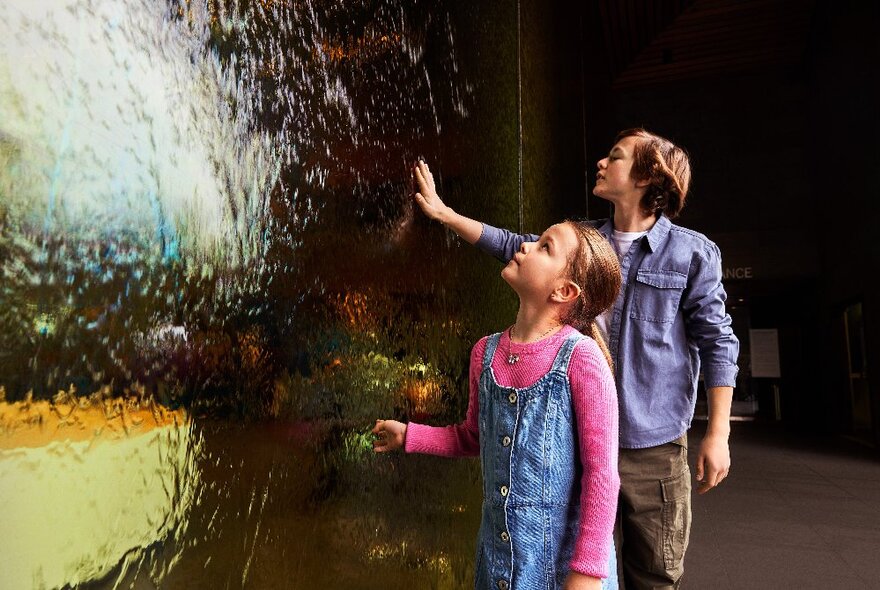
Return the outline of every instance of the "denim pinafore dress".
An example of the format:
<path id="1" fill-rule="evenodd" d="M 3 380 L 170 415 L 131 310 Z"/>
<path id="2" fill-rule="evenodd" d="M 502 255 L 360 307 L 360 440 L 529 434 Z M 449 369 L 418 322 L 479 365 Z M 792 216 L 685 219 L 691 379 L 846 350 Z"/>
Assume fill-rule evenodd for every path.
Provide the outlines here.
<path id="1" fill-rule="evenodd" d="M 578 435 L 567 371 L 573 350 L 583 335 L 575 333 L 566 338 L 548 372 L 529 388 L 519 389 L 499 386 L 491 366 L 501 333 L 488 337 L 479 384 L 479 415 L 480 453 L 483 477 L 483 504 L 475 571 L 475 587 L 479 590 L 542 590 L 561 589 L 568 574 L 579 522 L 581 465 L 579 456 Z M 613 539 L 608 538 L 611 549 L 608 578 L 603 581 L 603 589 L 617 589 L 617 575 Z"/>

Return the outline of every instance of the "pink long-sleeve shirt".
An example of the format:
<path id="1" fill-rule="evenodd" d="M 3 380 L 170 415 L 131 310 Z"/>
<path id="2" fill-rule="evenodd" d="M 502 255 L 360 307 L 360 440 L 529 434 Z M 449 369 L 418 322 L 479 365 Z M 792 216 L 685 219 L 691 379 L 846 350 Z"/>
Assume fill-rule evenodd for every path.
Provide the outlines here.
<path id="1" fill-rule="evenodd" d="M 597 343 L 591 339 L 583 339 L 575 346 L 568 369 L 568 374 L 577 427 L 582 470 L 579 530 L 570 566 L 572 570 L 595 577 L 607 577 L 611 545 L 610 541 L 615 519 L 620 481 L 617 468 L 618 450 L 618 410 L 616 389 L 612 373 Z M 470 390 L 468 410 L 463 423 L 438 428 L 410 422 L 406 431 L 405 450 L 410 453 L 423 453 L 450 457 L 479 456 L 479 381 L 486 344 L 488 337 L 484 337 L 472 348 L 469 378 Z M 503 333 L 492 362 L 493 371 L 499 384 L 506 387 L 523 388 L 531 386 L 549 371 L 557 354 L 565 339 L 575 329 L 566 325 L 557 333 L 539 341 L 525 344 L 511 343 L 507 331 Z M 520 360 L 512 366 L 506 362 L 507 352 L 519 355 Z"/>

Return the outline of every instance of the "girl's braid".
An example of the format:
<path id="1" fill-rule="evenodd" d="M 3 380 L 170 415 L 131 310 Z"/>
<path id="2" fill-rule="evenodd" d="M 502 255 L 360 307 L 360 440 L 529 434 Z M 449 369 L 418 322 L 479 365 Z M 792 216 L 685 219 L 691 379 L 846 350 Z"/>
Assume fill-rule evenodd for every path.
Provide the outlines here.
<path id="1" fill-rule="evenodd" d="M 621 273 L 617 257 L 610 245 L 596 229 L 582 221 L 567 220 L 578 236 L 580 245 L 573 253 L 569 261 L 567 278 L 579 286 L 582 292 L 569 309 L 563 321 L 594 339 L 599 345 L 613 372 L 613 364 L 609 350 L 595 321 L 596 317 L 612 306 L 617 297 L 622 282 Z"/>

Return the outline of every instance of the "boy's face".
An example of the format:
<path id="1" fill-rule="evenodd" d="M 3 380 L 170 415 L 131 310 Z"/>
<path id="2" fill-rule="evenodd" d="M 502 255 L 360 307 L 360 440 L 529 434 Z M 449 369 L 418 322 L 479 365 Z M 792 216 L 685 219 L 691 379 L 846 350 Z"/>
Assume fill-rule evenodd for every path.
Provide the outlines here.
<path id="1" fill-rule="evenodd" d="M 541 236 L 537 242 L 524 242 L 519 250 L 502 271 L 501 275 L 521 297 L 534 298 L 535 301 L 545 301 L 559 287 L 569 282 L 566 277 L 569 260 L 579 244 L 575 230 L 566 222 L 549 227 Z"/>
<path id="2" fill-rule="evenodd" d="M 592 194 L 616 204 L 627 198 L 640 199 L 644 191 L 644 182 L 635 180 L 631 175 L 633 164 L 633 156 L 635 147 L 641 139 L 633 135 L 622 139 L 613 146 L 608 156 L 598 161 L 597 166 L 596 184 Z"/>

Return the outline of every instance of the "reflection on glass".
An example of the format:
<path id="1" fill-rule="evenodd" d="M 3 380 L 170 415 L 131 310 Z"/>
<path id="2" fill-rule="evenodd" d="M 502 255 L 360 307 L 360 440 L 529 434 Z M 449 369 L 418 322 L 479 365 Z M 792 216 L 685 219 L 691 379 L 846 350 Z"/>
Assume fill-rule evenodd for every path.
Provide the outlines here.
<path id="1" fill-rule="evenodd" d="M 0 536 L 0 559 L 3 563 L 3 588 L 52 587 L 77 584 L 107 575 L 119 562 L 131 560 L 173 534 L 175 529 L 186 526 L 187 515 L 198 482 L 193 460 L 200 452 L 199 444 L 193 441 L 185 415 L 152 404 L 146 405 L 135 399 L 66 396 L 62 391 L 53 402 L 28 400 L 0 405 L 0 491 L 4 512 L 4 535 Z"/>
<path id="2" fill-rule="evenodd" d="M 469 588 L 479 504 L 479 468 L 475 462 L 373 456 L 369 429 L 379 415 L 447 423 L 461 418 L 466 402 L 466 365 L 476 316 L 486 320 L 465 277 L 479 275 L 454 243 L 411 211 L 405 170 L 418 152 L 438 162 L 442 129 L 466 120 L 473 89 L 457 56 L 455 18 L 444 2 L 213 1 L 6 0 L 0 4 L 0 436 L 0 502 L 5 511 L 0 538 L 0 571 L 11 588 L 190 587 L 195 579 L 204 587 L 374 587 L 377 579 L 410 587 Z"/>

